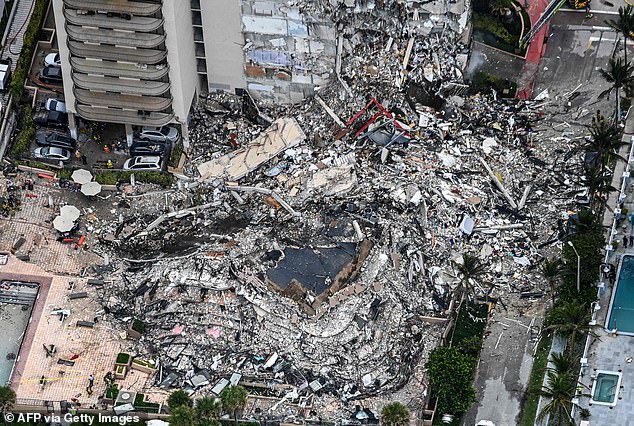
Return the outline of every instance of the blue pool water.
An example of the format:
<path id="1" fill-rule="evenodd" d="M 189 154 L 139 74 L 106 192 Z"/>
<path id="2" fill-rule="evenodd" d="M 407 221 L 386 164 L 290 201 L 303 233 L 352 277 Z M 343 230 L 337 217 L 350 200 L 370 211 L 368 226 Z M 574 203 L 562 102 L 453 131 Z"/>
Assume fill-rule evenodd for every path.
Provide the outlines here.
<path id="1" fill-rule="evenodd" d="M 620 269 L 616 288 L 611 307 L 607 328 L 610 330 L 616 329 L 620 332 L 630 333 L 634 334 L 634 256 L 627 255 L 623 257 Z"/>
<path id="2" fill-rule="evenodd" d="M 618 381 L 619 376 L 611 374 L 602 373 L 598 374 L 595 385 L 593 391 L 592 400 L 596 402 L 610 403 L 614 403 L 617 391 Z"/>

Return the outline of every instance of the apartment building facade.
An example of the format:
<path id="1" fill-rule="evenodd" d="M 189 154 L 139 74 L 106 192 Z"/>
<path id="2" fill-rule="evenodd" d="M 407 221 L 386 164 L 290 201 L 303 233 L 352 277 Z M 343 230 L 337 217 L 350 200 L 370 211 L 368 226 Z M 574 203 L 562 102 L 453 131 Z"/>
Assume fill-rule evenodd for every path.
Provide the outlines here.
<path id="1" fill-rule="evenodd" d="M 248 88 L 253 97 L 275 103 L 299 102 L 313 92 L 314 87 L 325 83 L 333 72 L 336 46 L 334 26 L 318 15 L 305 16 L 298 8 L 288 6 L 286 1 L 220 0 L 53 0 L 53 5 L 64 80 L 64 91 L 69 112 L 87 120 L 124 124 L 130 141 L 134 126 L 179 125 L 186 138 L 188 118 L 200 92 L 222 90 L 233 92 L 236 88 Z"/>
<path id="2" fill-rule="evenodd" d="M 168 124 L 180 124 L 186 133 L 187 117 L 195 100 L 198 89 L 194 55 L 193 30 L 191 24 L 191 14 L 188 8 L 178 7 L 178 1 L 88 0 L 52 0 L 64 81 L 64 92 L 69 113 L 88 120 L 123 124 L 131 138 L 132 126 L 160 126 Z"/>

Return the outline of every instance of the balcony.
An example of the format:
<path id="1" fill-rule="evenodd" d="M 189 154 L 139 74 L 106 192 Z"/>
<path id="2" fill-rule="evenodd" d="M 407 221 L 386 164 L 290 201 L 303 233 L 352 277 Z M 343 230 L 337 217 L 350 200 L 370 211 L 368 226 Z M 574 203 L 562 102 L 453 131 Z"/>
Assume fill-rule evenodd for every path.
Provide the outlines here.
<path id="1" fill-rule="evenodd" d="M 67 8 L 83 10 L 128 14 L 138 16 L 151 16 L 160 11 L 162 7 L 160 3 L 144 3 L 125 0 L 64 0 L 64 4 Z"/>
<path id="2" fill-rule="evenodd" d="M 113 92 L 123 94 L 146 96 L 158 96 L 162 95 L 168 91 L 170 87 L 169 83 L 157 81 L 133 80 L 122 79 L 114 77 L 106 77 L 81 74 L 73 72 L 71 75 L 74 82 L 77 87 L 83 89 L 104 92 Z"/>
<path id="3" fill-rule="evenodd" d="M 207 73 L 207 69 L 206 62 L 204 59 L 197 59 L 197 72 L 200 74 L 205 74 Z"/>
<path id="4" fill-rule="evenodd" d="M 200 11 L 200 0 L 191 0 L 191 10 L 194 11 Z"/>
<path id="5" fill-rule="evenodd" d="M 192 25 L 195 27 L 202 27 L 202 20 L 201 13 L 199 12 L 193 11 L 192 14 Z"/>
<path id="6" fill-rule="evenodd" d="M 169 67 L 166 65 L 157 66 L 155 65 L 148 65 L 144 67 L 129 63 L 114 62 L 91 60 L 75 57 L 71 57 L 70 62 L 72 69 L 80 73 L 86 74 L 121 77 L 145 80 L 159 80 L 168 75 Z"/>
<path id="7" fill-rule="evenodd" d="M 197 42 L 204 42 L 203 34 L 202 32 L 202 28 L 200 27 L 193 27 L 194 33 L 194 41 Z"/>
<path id="8" fill-rule="evenodd" d="M 76 26 L 67 24 L 66 29 L 68 35 L 71 39 L 82 42 L 95 43 L 141 48 L 155 48 L 161 45 L 165 40 L 165 35 L 145 33 L 116 31 L 107 29 L 100 29 Z"/>
<path id="9" fill-rule="evenodd" d="M 124 48 L 106 45 L 85 44 L 80 42 L 69 41 L 68 46 L 72 55 L 83 58 L 89 58 L 128 62 L 132 63 L 155 64 L 164 60 L 167 56 L 167 52 L 163 50 Z"/>
<path id="10" fill-rule="evenodd" d="M 148 114 L 139 114 L 138 110 L 127 110 L 99 107 L 77 104 L 76 107 L 78 115 L 86 120 L 102 122 L 158 127 L 168 124 L 174 119 L 174 113 L 164 113 L 152 112 Z"/>
<path id="11" fill-rule="evenodd" d="M 95 92 L 77 88 L 74 91 L 77 101 L 83 104 L 99 107 L 111 107 L 123 109 L 140 110 L 154 112 L 160 112 L 166 110 L 172 105 L 172 98 L 142 96 L 124 95 L 113 93 Z"/>
<path id="12" fill-rule="evenodd" d="M 142 32 L 152 32 L 162 28 L 164 20 L 160 18 L 132 16 L 129 20 L 118 17 L 109 17 L 104 14 L 100 14 L 86 15 L 78 14 L 76 10 L 64 9 L 64 14 L 68 23 L 76 26 L 97 27 L 102 28 L 124 30 Z"/>
<path id="13" fill-rule="evenodd" d="M 203 60 L 206 56 L 205 47 L 204 49 L 204 44 L 196 44 L 195 47 L 195 54 L 197 58 L 203 58 Z"/>

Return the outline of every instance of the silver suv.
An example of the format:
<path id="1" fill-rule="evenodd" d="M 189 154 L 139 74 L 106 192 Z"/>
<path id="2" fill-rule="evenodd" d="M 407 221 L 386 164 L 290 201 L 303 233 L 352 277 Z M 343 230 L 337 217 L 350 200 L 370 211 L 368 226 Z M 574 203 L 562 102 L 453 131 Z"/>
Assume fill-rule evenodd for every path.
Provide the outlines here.
<path id="1" fill-rule="evenodd" d="M 139 139 L 156 141 L 159 142 L 169 142 L 174 143 L 178 140 L 180 136 L 178 131 L 176 128 L 168 126 L 161 127 L 143 127 L 139 133 L 138 136 Z"/>
<path id="2" fill-rule="evenodd" d="M 137 156 L 127 159 L 123 165 L 123 170 L 149 171 L 161 171 L 162 169 L 161 158 L 157 156 Z"/>

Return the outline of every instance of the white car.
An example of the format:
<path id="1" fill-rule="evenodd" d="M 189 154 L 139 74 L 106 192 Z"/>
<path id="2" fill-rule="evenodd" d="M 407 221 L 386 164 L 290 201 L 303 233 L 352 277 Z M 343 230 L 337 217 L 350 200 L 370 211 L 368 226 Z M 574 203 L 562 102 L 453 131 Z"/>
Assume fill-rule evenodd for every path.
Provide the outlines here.
<path id="1" fill-rule="evenodd" d="M 46 56 L 44 60 L 45 66 L 53 66 L 60 67 L 61 65 L 61 58 L 59 54 L 60 53 L 51 53 L 47 55 Z"/>
<path id="2" fill-rule="evenodd" d="M 169 142 L 174 143 L 178 140 L 180 136 L 178 131 L 176 128 L 168 126 L 161 127 L 143 127 L 139 133 L 138 137 L 139 139 L 156 141 L 161 142 Z"/>
<path id="3" fill-rule="evenodd" d="M 40 159 L 59 161 L 65 162 L 70 161 L 71 156 L 71 152 L 69 150 L 57 147 L 46 146 L 34 150 L 34 157 Z"/>
<path id="4" fill-rule="evenodd" d="M 51 98 L 46 101 L 45 105 L 45 109 L 49 111 L 55 111 L 65 113 L 67 112 L 66 109 L 65 103 L 56 99 Z"/>
<path id="5" fill-rule="evenodd" d="M 162 171 L 161 157 L 155 156 L 136 156 L 128 159 L 123 165 L 123 170 L 149 171 Z"/>

